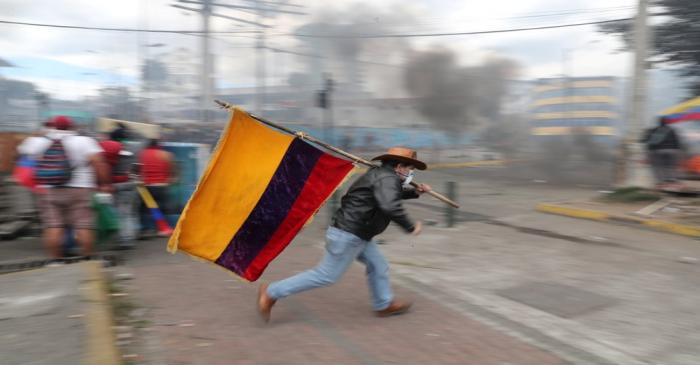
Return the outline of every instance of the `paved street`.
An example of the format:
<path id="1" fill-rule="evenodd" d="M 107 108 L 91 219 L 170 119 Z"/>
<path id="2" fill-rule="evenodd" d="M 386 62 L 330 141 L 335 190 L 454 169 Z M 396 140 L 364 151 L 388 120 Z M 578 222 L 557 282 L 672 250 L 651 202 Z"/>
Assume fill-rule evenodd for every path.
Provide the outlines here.
<path id="1" fill-rule="evenodd" d="M 636 228 L 543 214 L 532 209 L 537 203 L 595 196 L 597 187 L 563 187 L 527 180 L 494 179 L 492 171 L 461 169 L 420 174 L 419 178 L 441 190 L 445 180 L 459 181 L 460 208 L 455 228 L 444 227 L 443 205 L 427 196 L 407 204 L 413 216 L 431 223 L 420 237 L 407 236 L 394 227 L 381 236 L 382 248 L 392 267 L 392 278 L 397 295 L 415 300 L 414 310 L 403 316 L 381 319 L 372 316 L 362 265 L 355 265 L 338 285 L 281 300 L 274 308 L 271 324 L 262 324 L 255 314 L 256 283 L 246 283 L 213 265 L 191 259 L 184 254 L 168 255 L 163 238 L 138 242 L 136 249 L 125 253 L 125 264 L 111 269 L 113 276 L 133 278 L 116 282 L 129 305 L 132 334 L 117 334 L 118 343 L 129 364 L 426 364 L 655 364 L 686 365 L 700 363 L 698 295 L 700 242 L 693 239 Z M 323 235 L 328 220 L 325 208 L 269 269 L 260 282 L 285 277 L 313 266 L 322 254 Z M 0 251 L 5 260 L 44 255 L 37 238 L 1 242 Z M 58 326 L 74 319 L 56 319 Z"/>
<path id="2" fill-rule="evenodd" d="M 256 316 L 254 304 L 257 285 L 244 283 L 210 265 L 194 261 L 180 255 L 163 259 L 134 259 L 128 267 L 135 277 L 132 283 L 134 295 L 150 310 L 146 317 L 153 322 L 145 336 L 155 336 L 159 345 L 141 350 L 147 358 L 157 358 L 165 364 L 389 364 L 465 364 L 563 364 L 557 357 L 447 307 L 430 297 L 403 287 L 396 287 L 398 295 L 416 300 L 415 310 L 405 316 L 383 319 L 373 318 L 361 267 L 355 266 L 338 286 L 307 293 L 281 301 L 275 306 L 271 323 L 264 325 Z M 313 264 L 321 253 L 310 236 L 306 236 L 306 243 L 295 244 L 266 274 L 264 280 L 276 279 L 304 269 Z M 162 242 L 152 241 L 147 248 L 161 252 Z"/>
<path id="3" fill-rule="evenodd" d="M 408 261 L 408 265 L 394 265 L 394 271 L 409 284 L 453 297 L 456 308 L 466 302 L 474 308 L 489 310 L 486 316 L 494 314 L 506 325 L 513 321 L 535 330 L 561 342 L 597 355 L 613 363 L 695 364 L 700 362 L 700 351 L 696 350 L 700 297 L 697 292 L 699 265 L 686 263 L 687 259 L 700 257 L 700 241 L 687 238 L 626 227 L 541 214 L 524 209 L 535 192 L 543 200 L 557 201 L 564 193 L 568 199 L 587 194 L 585 190 L 576 192 L 550 187 L 548 193 L 542 193 L 542 188 L 515 187 L 505 182 L 488 183 L 476 179 L 468 181 L 470 192 L 493 190 L 495 194 L 486 197 L 476 194 L 470 199 L 462 196 L 463 210 L 489 214 L 489 221 L 466 222 L 451 230 L 436 229 L 404 246 L 397 232 L 387 234 L 396 238 L 396 244 L 385 245 L 385 252 L 397 263 Z M 561 312 L 573 306 L 571 312 L 563 318 Z M 518 299 L 518 290 L 531 293 Z M 566 300 L 574 296 L 577 301 Z"/>
<path id="4" fill-rule="evenodd" d="M 163 241 L 147 241 L 129 255 L 127 266 L 118 268 L 135 276 L 127 285 L 151 324 L 138 335 L 149 338 L 139 351 L 145 362 L 154 361 L 166 364 L 270 363 L 415 364 L 427 363 L 446 364 L 698 364 L 700 356 L 696 346 L 700 327 L 697 290 L 699 265 L 683 262 L 683 258 L 700 256 L 700 246 L 696 240 L 628 227 L 576 220 L 533 212 L 534 203 L 595 194 L 595 190 L 557 188 L 537 183 L 527 184 L 490 181 L 476 178 L 460 181 L 461 222 L 454 228 L 442 227 L 441 206 L 427 197 L 409 205 L 416 218 L 439 220 L 419 237 L 406 236 L 393 227 L 383 235 L 383 249 L 392 266 L 393 279 L 398 295 L 416 300 L 415 310 L 405 316 L 386 319 L 372 318 L 361 265 L 356 265 L 339 285 L 280 301 L 274 309 L 272 323 L 263 326 L 254 314 L 256 284 L 245 283 L 214 266 L 181 255 L 166 255 Z M 320 257 L 323 233 L 327 219 L 323 211 L 260 280 L 274 280 L 311 267 Z M 431 184 L 451 177 L 444 172 L 420 176 Z"/>

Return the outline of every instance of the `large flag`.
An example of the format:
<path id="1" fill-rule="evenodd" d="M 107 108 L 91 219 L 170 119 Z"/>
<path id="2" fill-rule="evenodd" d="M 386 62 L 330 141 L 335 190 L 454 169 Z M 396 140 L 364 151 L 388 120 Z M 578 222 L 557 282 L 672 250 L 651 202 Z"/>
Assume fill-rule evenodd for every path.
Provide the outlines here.
<path id="1" fill-rule="evenodd" d="M 186 206 L 168 243 L 168 250 L 173 253 L 178 249 L 221 266 L 250 281 L 256 281 L 271 261 L 281 253 L 305 224 L 340 184 L 353 168 L 352 162 L 328 154 L 299 138 L 276 131 L 256 121 L 241 109 L 235 109 L 226 130 L 222 135 L 196 190 Z"/>

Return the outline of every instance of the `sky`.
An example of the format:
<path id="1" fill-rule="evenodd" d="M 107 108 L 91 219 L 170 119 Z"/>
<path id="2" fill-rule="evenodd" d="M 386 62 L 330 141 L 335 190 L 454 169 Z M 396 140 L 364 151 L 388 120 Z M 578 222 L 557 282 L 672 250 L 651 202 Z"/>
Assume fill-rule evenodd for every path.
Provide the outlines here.
<path id="1" fill-rule="evenodd" d="M 0 57 L 16 66 L 0 69 L 1 76 L 34 82 L 42 90 L 60 98 L 77 99 L 87 95 L 95 95 L 100 87 L 123 85 L 136 90 L 139 82 L 139 66 L 145 58 L 157 56 L 181 47 L 193 49 L 191 63 L 198 64 L 199 37 L 179 34 L 137 33 L 63 29 L 0 24 Z M 392 33 L 413 33 L 468 32 L 553 25 L 625 18 L 634 15 L 636 0 L 491 0 L 487 1 L 433 0 L 401 1 L 291 0 L 302 6 L 306 15 L 279 15 L 266 21 L 269 26 L 267 44 L 272 47 L 304 52 L 304 44 L 291 35 L 299 26 L 333 13 L 335 22 L 343 22 L 343 14 L 363 10 L 369 28 L 401 19 L 410 19 L 390 28 Z M 558 77 L 566 72 L 574 76 L 628 76 L 631 64 L 630 53 L 619 51 L 622 45 L 619 39 L 597 32 L 595 25 L 578 27 L 499 34 L 409 38 L 402 40 L 415 49 L 442 47 L 452 50 L 463 65 L 479 64 L 490 57 L 509 57 L 519 64 L 518 78 Z M 103 27 L 185 30 L 200 30 L 201 23 L 199 15 L 171 7 L 177 0 L 130 0 L 108 1 L 68 0 L 2 0 L 0 4 L 0 21 L 10 21 Z M 255 34 L 214 34 L 211 48 L 217 59 L 215 70 L 219 86 L 248 87 L 255 84 Z M 301 69 L 305 59 L 293 55 L 268 52 L 267 64 L 268 84 L 282 84 L 289 73 Z M 403 62 L 401 58 L 389 58 L 383 49 L 396 40 L 376 39 L 358 56 L 363 59 L 395 64 Z M 254 27 L 219 18 L 212 18 L 212 31 L 252 31 Z M 215 12 L 256 21 L 255 15 L 219 8 Z M 221 3 L 246 3 L 250 0 L 217 0 Z"/>

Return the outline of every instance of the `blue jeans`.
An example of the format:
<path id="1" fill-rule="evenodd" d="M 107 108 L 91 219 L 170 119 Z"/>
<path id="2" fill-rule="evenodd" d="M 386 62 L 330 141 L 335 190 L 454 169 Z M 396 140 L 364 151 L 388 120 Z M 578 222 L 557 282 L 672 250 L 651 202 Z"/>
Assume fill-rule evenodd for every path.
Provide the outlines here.
<path id="1" fill-rule="evenodd" d="M 373 310 L 382 310 L 388 307 L 393 299 L 393 295 L 390 285 L 388 272 L 389 266 L 375 242 L 364 240 L 350 233 L 331 226 L 327 229 L 325 252 L 323 257 L 319 264 L 314 268 L 285 279 L 270 284 L 266 293 L 275 300 L 311 289 L 331 285 L 338 281 L 356 259 L 366 265 L 366 273 L 372 301 Z"/>

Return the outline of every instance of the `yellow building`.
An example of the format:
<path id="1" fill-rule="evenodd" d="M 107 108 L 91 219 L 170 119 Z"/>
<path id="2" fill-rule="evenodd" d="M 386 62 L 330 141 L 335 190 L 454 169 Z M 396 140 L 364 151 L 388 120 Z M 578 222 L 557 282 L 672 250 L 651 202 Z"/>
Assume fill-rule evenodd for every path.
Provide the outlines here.
<path id="1" fill-rule="evenodd" d="M 583 78 L 562 78 L 542 79 L 538 80 L 534 89 L 532 108 L 531 129 L 531 136 L 559 136 L 579 134 L 583 134 L 610 139 L 618 134 L 617 127 L 618 123 L 621 118 L 618 108 L 619 100 L 616 94 L 617 89 L 615 79 L 611 77 L 587 77 Z"/>

